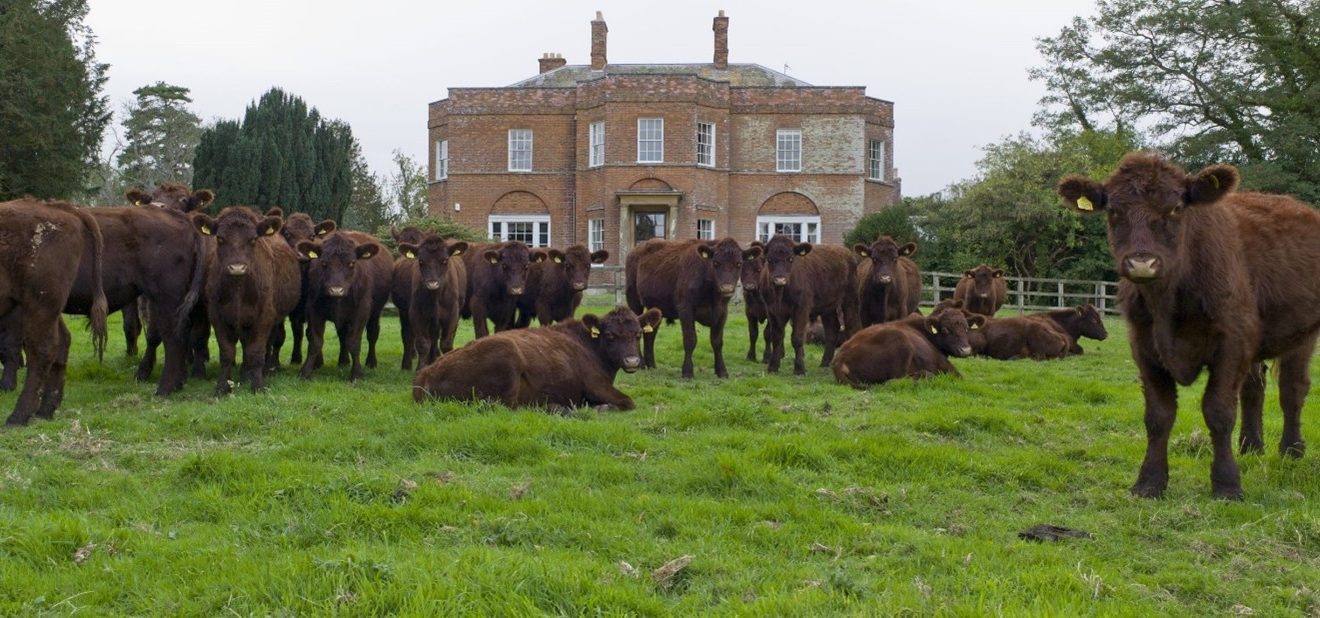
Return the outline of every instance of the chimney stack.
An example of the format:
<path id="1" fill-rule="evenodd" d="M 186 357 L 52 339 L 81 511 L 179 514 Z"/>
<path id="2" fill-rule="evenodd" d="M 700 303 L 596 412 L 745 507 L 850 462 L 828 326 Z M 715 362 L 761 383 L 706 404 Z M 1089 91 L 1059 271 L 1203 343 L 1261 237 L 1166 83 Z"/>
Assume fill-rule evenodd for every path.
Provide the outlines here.
<path id="1" fill-rule="evenodd" d="M 595 20 L 591 22 L 592 31 L 591 40 L 591 70 L 603 70 L 607 64 L 606 55 L 606 37 L 608 30 L 601 11 L 597 11 Z"/>
<path id="2" fill-rule="evenodd" d="M 566 61 L 561 54 L 553 53 L 544 53 L 539 62 L 539 72 L 542 74 L 566 65 Z"/>
<path id="3" fill-rule="evenodd" d="M 714 40 L 714 66 L 718 69 L 728 69 L 728 32 L 729 18 L 725 16 L 724 10 L 720 10 L 717 17 L 715 17 L 713 22 Z"/>

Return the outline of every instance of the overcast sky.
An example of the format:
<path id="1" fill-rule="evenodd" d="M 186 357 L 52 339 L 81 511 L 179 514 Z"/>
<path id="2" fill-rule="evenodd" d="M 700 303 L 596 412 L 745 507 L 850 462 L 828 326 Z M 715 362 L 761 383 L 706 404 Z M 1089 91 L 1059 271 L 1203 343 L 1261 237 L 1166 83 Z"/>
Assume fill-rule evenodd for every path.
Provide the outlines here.
<path id="1" fill-rule="evenodd" d="M 424 164 L 427 155 L 426 104 L 447 97 L 447 88 L 504 86 L 535 74 L 542 52 L 558 52 L 571 64 L 589 64 L 591 18 L 601 9 L 608 25 L 608 60 L 614 63 L 710 62 L 713 48 L 712 19 L 720 8 L 730 17 L 729 58 L 731 63 L 758 63 L 819 86 L 866 86 L 867 95 L 895 102 L 895 164 L 907 196 L 927 194 L 973 174 L 982 146 L 1028 128 L 1042 90 L 1025 76 L 1027 68 L 1041 63 L 1032 39 L 1057 33 L 1074 16 L 1093 13 L 1093 0 L 902 0 L 783 2 L 776 0 L 629 2 L 563 0 L 528 2 L 455 2 L 432 0 L 228 0 L 220 3 L 189 0 L 92 0 L 88 23 L 98 37 L 97 58 L 111 65 L 107 90 L 117 115 L 137 87 L 160 80 L 192 89 L 193 111 L 206 120 L 241 117 L 246 106 L 271 86 L 281 86 L 329 116 L 349 122 L 375 172 L 386 173 L 393 149 L 401 149 Z"/>

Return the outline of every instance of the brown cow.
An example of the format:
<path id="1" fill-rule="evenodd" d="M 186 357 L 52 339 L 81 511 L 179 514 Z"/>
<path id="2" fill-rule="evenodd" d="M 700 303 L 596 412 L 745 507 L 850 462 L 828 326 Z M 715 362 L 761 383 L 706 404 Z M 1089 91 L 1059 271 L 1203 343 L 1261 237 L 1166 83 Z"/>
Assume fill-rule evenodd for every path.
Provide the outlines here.
<path id="1" fill-rule="evenodd" d="M 414 246 L 420 245 L 427 235 L 422 229 L 412 224 L 401 229 L 392 225 L 390 227 L 390 237 L 394 239 L 394 247 L 406 244 Z"/>
<path id="2" fill-rule="evenodd" d="M 1100 314 L 1093 305 L 1087 304 L 1071 308 L 1057 309 L 1026 317 L 1036 319 L 1047 320 L 1059 328 L 1069 338 L 1069 354 L 1082 354 L 1084 351 L 1077 341 L 1081 336 L 1102 341 L 1107 338 L 1107 332 Z"/>
<path id="3" fill-rule="evenodd" d="M 750 246 L 762 248 L 762 253 L 750 258 L 744 258 L 740 272 L 739 280 L 743 290 L 744 311 L 748 327 L 749 348 L 746 357 L 750 361 L 757 361 L 756 352 L 757 341 L 763 325 L 768 319 L 764 302 L 761 296 L 759 284 L 761 275 L 765 265 L 764 250 L 764 244 L 759 241 L 753 241 Z M 767 341 L 761 362 L 768 363 L 770 349 Z"/>
<path id="4" fill-rule="evenodd" d="M 409 288 L 408 301 L 399 309 L 402 314 L 407 306 L 405 325 L 413 340 L 405 341 L 403 369 L 410 369 L 412 355 L 417 355 L 419 369 L 435 361 L 439 353 L 449 353 L 453 348 L 453 343 L 461 315 L 467 278 L 465 266 L 460 256 L 468 249 L 468 243 L 461 241 L 448 244 L 438 234 L 428 234 L 419 245 L 404 243 L 398 246 L 407 267 L 402 273 L 396 260 L 394 275 L 394 286 L 396 294 L 402 278 Z"/>
<path id="5" fill-rule="evenodd" d="M 993 269 L 987 265 L 983 264 L 964 272 L 964 276 L 956 286 L 953 299 L 963 301 L 967 311 L 991 317 L 1000 309 L 1007 299 L 1007 285 L 1003 277 L 1003 269 Z"/>
<path id="6" fill-rule="evenodd" d="M 854 253 L 863 258 L 857 269 L 860 326 L 901 319 L 918 310 L 922 286 L 917 265 L 910 257 L 917 249 L 916 243 L 910 242 L 900 246 L 890 236 L 882 236 L 869 245 L 857 244 L 853 246 Z"/>
<path id="7" fill-rule="evenodd" d="M 287 244 L 297 253 L 297 244 L 303 241 L 312 241 L 323 237 L 336 230 L 336 223 L 328 218 L 317 224 L 306 213 L 294 213 L 285 219 L 280 231 Z M 303 361 L 303 340 L 306 322 L 306 305 L 309 295 L 310 279 L 307 275 L 311 262 L 300 255 L 301 286 L 298 304 L 288 316 L 293 339 L 293 348 L 289 364 L 300 365 Z M 341 354 L 341 362 L 346 362 Z"/>
<path id="8" fill-rule="evenodd" d="M 24 425 L 34 415 L 51 419 L 62 400 L 71 336 L 61 317 L 80 269 L 85 268 L 89 275 L 89 306 L 94 346 L 99 357 L 105 346 L 108 305 L 102 284 L 104 242 L 95 219 L 87 212 L 62 202 L 41 202 L 31 199 L 21 199 L 0 204 L 0 323 L 7 332 L 21 332 L 21 348 L 26 352 L 28 369 L 22 390 L 6 425 Z"/>
<path id="9" fill-rule="evenodd" d="M 472 317 L 475 337 L 482 338 L 489 334 L 488 318 L 493 323 L 496 333 L 516 326 L 516 305 L 518 298 L 526 292 L 528 270 L 532 263 L 543 261 L 546 257 L 543 252 L 531 252 L 525 244 L 519 241 L 511 241 L 495 244 L 478 245 L 471 248 L 462 256 L 468 276 L 466 295 L 466 306 L 462 314 L 463 318 Z"/>
<path id="10" fill-rule="evenodd" d="M 970 327 L 981 325 L 986 318 L 977 314 L 971 314 L 955 308 L 939 307 L 928 316 L 914 315 L 899 321 L 876 324 L 862 330 L 843 344 L 831 365 L 837 383 L 860 388 L 903 377 L 918 379 L 945 373 L 960 375 L 948 359 L 949 355 L 965 357 L 973 352 L 967 337 Z"/>
<path id="11" fill-rule="evenodd" d="M 516 320 L 517 327 L 522 328 L 528 327 L 533 316 L 543 326 L 572 318 L 581 302 L 584 291 L 587 287 L 592 264 L 603 264 L 609 257 L 609 251 L 589 252 L 585 246 L 578 244 L 561 251 L 557 249 L 545 250 L 545 260 L 533 264 L 529 267 L 526 290 L 516 303 L 519 314 Z"/>
<path id="12" fill-rule="evenodd" d="M 634 248 L 625 259 L 627 305 L 638 315 L 646 308 L 658 308 L 667 320 L 679 320 L 682 328 L 684 349 L 682 377 L 693 378 L 692 355 L 696 345 L 696 323 L 709 326 L 716 375 L 721 378 L 728 378 L 722 350 L 724 326 L 727 320 L 728 302 L 734 293 L 744 261 L 759 256 L 762 250 L 759 246 L 743 250 L 733 238 L 717 241 L 687 240 L 681 241 L 649 240 Z M 654 344 L 655 330 L 644 335 L 644 363 L 647 368 L 655 368 Z"/>
<path id="13" fill-rule="evenodd" d="M 825 347 L 820 366 L 829 366 L 838 344 L 857 331 L 860 318 L 857 298 L 856 265 L 851 251 L 842 247 L 796 243 L 787 236 L 776 235 L 765 246 L 766 266 L 760 281 L 761 294 L 768 316 L 767 342 L 771 347 L 771 355 L 767 370 L 776 373 L 785 354 L 784 337 L 789 323 L 793 326 L 792 341 L 795 351 L 794 372 L 797 376 L 805 374 L 805 335 L 812 316 L 820 315 L 825 333 Z"/>
<path id="14" fill-rule="evenodd" d="M 543 328 L 510 331 L 472 342 L 420 370 L 414 379 L 413 396 L 418 403 L 430 398 L 466 400 L 494 400 L 510 407 L 541 405 L 558 407 L 597 406 L 626 410 L 634 409 L 634 401 L 612 385 L 619 368 L 630 374 L 642 366 L 637 343 L 644 331 L 653 331 L 661 319 L 660 311 L 653 309 L 638 317 L 626 307 L 619 307 L 602 317 L 591 314 Z"/>
<path id="15" fill-rule="evenodd" d="M 22 330 L 16 320 L 14 328 L 9 328 L 4 322 L 0 320 L 0 366 L 3 366 L 3 370 L 0 374 L 0 391 L 10 391 L 16 388 L 18 369 L 24 364 L 21 351 L 22 345 Z"/>
<path id="16" fill-rule="evenodd" d="M 426 235 L 416 226 L 407 226 L 401 229 L 392 225 L 389 232 L 396 246 L 396 256 L 394 260 L 390 298 L 397 310 L 400 327 L 400 332 L 404 353 L 401 368 L 405 370 L 411 369 L 414 355 L 413 341 L 408 318 L 408 304 L 412 293 L 410 272 L 414 265 L 413 258 L 405 255 L 400 246 L 406 244 L 416 247 L 421 244 Z"/>
<path id="17" fill-rule="evenodd" d="M 1140 497 L 1159 497 L 1167 487 L 1167 447 L 1177 408 L 1177 384 L 1191 385 L 1206 367 L 1210 371 L 1201 406 L 1215 452 L 1210 474 L 1214 496 L 1239 500 L 1243 495 L 1231 441 L 1239 392 L 1243 402 L 1242 451 L 1262 450 L 1261 418 L 1264 382 L 1248 378 L 1257 362 L 1278 357 L 1280 401 L 1285 415 L 1279 452 L 1299 458 L 1305 450 L 1299 417 L 1309 386 L 1309 366 L 1320 325 L 1320 212 L 1288 196 L 1234 191 L 1239 179 L 1236 169 L 1226 165 L 1213 165 L 1192 176 L 1150 152 L 1126 155 L 1116 172 L 1103 184 L 1079 176 L 1065 178 L 1057 188 L 1067 207 L 1086 213 L 1106 212 L 1109 244 L 1120 276 L 1119 301 L 1128 324 L 1131 348 L 1143 385 L 1148 443 L 1145 458 L 1132 492 Z"/>
<path id="18" fill-rule="evenodd" d="M 971 329 L 968 339 L 977 355 L 1003 360 L 1026 358 L 1041 360 L 1062 358 L 1069 355 L 1070 339 L 1053 321 L 1029 316 L 1004 318 L 986 318 L 983 326 Z"/>
<path id="19" fill-rule="evenodd" d="M 381 246 L 368 235 L 358 232 L 336 231 L 320 241 L 299 241 L 296 251 L 311 262 L 308 270 L 309 294 L 306 307 L 308 352 L 300 373 L 301 378 L 310 379 L 313 371 L 322 364 L 325 325 L 328 320 L 334 324 L 341 347 L 341 360 L 351 361 L 350 381 L 366 376 L 359 359 L 364 328 L 367 333 L 369 347 L 367 367 L 375 368 L 374 342 L 379 333 L 380 311 L 388 298 L 391 285 L 392 262 Z M 349 358 L 342 358 L 345 350 Z"/>
<path id="20" fill-rule="evenodd" d="M 301 277 L 298 256 L 284 240 L 276 237 L 282 223 L 278 216 L 261 217 L 246 207 L 228 207 L 214 219 L 202 213 L 195 213 L 192 218 L 199 233 L 216 238 L 217 250 L 207 269 L 206 296 L 209 317 L 215 333 L 219 350 L 220 362 L 216 391 L 217 396 L 231 391 L 231 377 L 238 343 L 244 347 L 241 379 L 249 382 L 254 393 L 264 388 L 264 371 L 277 367 L 279 350 L 284 338 L 283 318 L 298 305 Z"/>

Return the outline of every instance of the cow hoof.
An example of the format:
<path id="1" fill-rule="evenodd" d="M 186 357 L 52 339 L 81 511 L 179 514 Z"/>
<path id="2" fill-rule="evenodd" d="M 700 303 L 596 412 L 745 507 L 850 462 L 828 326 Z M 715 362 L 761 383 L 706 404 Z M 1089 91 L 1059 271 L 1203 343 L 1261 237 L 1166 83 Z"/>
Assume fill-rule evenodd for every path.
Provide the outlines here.
<path id="1" fill-rule="evenodd" d="M 1304 441 L 1299 441 L 1292 444 L 1280 444 L 1280 455 L 1286 457 L 1297 459 L 1302 458 L 1305 454 L 1306 447 Z"/>
<path id="2" fill-rule="evenodd" d="M 150 371 L 144 371 L 140 370 L 135 373 L 135 380 L 139 382 L 150 382 L 151 380 Z"/>
<path id="3" fill-rule="evenodd" d="M 1251 454 L 1260 454 L 1264 452 L 1264 448 L 1263 441 L 1254 440 L 1254 439 L 1252 440 L 1244 440 L 1240 441 L 1240 454 L 1244 455 Z"/>
<path id="4" fill-rule="evenodd" d="M 1152 483 L 1139 483 L 1131 488 L 1130 491 L 1135 497 L 1152 499 L 1161 497 L 1165 489 L 1163 485 Z"/>
<path id="5" fill-rule="evenodd" d="M 1242 501 L 1245 495 L 1239 484 L 1234 486 L 1217 486 L 1212 489 L 1212 496 L 1216 499 L 1232 501 Z"/>

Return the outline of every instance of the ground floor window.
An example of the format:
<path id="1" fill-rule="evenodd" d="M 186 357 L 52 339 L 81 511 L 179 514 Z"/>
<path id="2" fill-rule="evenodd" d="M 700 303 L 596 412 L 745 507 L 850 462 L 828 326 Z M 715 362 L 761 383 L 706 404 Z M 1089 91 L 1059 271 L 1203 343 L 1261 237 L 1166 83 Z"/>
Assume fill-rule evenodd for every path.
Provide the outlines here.
<path id="1" fill-rule="evenodd" d="M 605 233 L 605 219 L 601 218 L 594 218 L 589 220 L 589 241 L 588 245 L 589 251 L 594 252 L 604 249 L 605 243 L 604 235 Z"/>
<path id="2" fill-rule="evenodd" d="M 715 233 L 714 220 L 710 219 L 697 219 L 697 238 L 701 240 L 715 240 Z"/>
<path id="3" fill-rule="evenodd" d="M 757 221 L 757 239 L 766 243 L 773 235 L 785 235 L 799 242 L 820 243 L 820 216 L 758 216 Z"/>
<path id="4" fill-rule="evenodd" d="M 531 247 L 550 247 L 550 215 L 492 215 L 489 219 L 489 234 L 491 238 L 500 241 L 520 241 Z"/>

